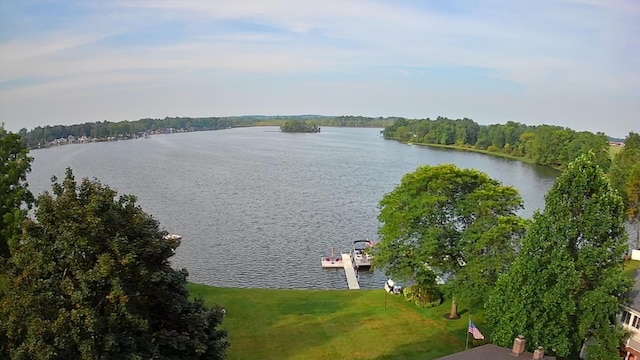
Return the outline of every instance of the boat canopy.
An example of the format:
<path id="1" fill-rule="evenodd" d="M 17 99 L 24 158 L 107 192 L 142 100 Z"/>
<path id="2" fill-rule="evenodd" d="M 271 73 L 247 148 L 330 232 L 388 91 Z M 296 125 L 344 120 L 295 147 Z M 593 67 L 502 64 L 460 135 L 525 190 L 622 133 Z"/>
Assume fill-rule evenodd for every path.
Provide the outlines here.
<path id="1" fill-rule="evenodd" d="M 357 240 L 353 241 L 354 248 L 357 244 L 364 244 L 369 246 L 373 246 L 374 245 L 374 241 L 367 239 L 363 239 L 361 240 Z"/>

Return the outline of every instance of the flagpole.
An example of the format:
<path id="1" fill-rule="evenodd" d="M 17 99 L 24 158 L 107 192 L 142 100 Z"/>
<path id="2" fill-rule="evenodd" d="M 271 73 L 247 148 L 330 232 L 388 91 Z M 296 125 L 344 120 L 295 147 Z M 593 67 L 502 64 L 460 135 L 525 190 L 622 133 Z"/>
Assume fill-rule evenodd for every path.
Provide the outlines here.
<path id="1" fill-rule="evenodd" d="M 469 332 L 471 320 L 470 319 L 470 313 L 468 316 L 468 326 L 466 334 L 466 338 L 465 349 L 466 351 L 468 348 L 468 344 Z"/>

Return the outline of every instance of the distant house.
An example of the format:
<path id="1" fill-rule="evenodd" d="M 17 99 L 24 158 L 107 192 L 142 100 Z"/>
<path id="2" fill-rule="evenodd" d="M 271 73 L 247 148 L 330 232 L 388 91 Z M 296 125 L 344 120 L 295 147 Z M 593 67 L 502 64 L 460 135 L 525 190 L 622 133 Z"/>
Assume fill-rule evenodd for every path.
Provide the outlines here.
<path id="1" fill-rule="evenodd" d="M 619 320 L 622 325 L 631 335 L 625 342 L 624 357 L 625 360 L 636 360 L 640 359 L 640 272 L 636 270 L 635 282 L 634 287 L 631 293 L 631 302 L 626 306 L 622 306 L 622 311 L 619 316 Z"/>
<path id="2" fill-rule="evenodd" d="M 69 135 L 67 139 L 67 141 L 69 144 L 76 143 L 76 139 L 73 135 Z"/>
<path id="3" fill-rule="evenodd" d="M 533 354 L 525 351 L 526 340 L 521 335 L 514 340 L 513 348 L 505 348 L 490 344 L 480 346 L 440 358 L 437 360 L 513 360 L 514 358 L 540 360 L 556 360 L 555 356 L 544 356 L 544 351 L 540 346 Z"/>

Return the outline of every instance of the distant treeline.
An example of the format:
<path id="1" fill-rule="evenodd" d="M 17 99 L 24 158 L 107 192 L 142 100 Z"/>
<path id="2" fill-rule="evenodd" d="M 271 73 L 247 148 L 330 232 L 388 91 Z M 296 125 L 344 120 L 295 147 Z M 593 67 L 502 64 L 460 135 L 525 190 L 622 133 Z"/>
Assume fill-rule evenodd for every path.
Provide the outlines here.
<path id="1" fill-rule="evenodd" d="M 393 123 L 398 118 L 374 118 L 358 116 L 340 116 L 339 117 L 314 115 L 273 116 L 255 115 L 255 116 L 213 117 L 200 118 L 182 117 L 166 117 L 162 119 L 154 119 L 148 118 L 132 121 L 111 122 L 107 121 L 71 125 L 39 126 L 29 131 L 25 128 L 19 130 L 23 140 L 30 148 L 46 146 L 55 140 L 72 136 L 76 138 L 85 137 L 92 139 L 123 138 L 129 138 L 142 135 L 146 132 L 162 131 L 166 129 L 172 129 L 176 131 L 200 131 L 226 129 L 236 127 L 273 125 L 279 126 L 290 120 L 301 120 L 311 125 L 320 126 L 351 127 L 384 127 Z"/>
<path id="2" fill-rule="evenodd" d="M 515 157 L 527 158 L 538 164 L 563 168 L 580 154 L 592 150 L 596 156 L 598 164 L 606 171 L 610 167 L 609 143 L 608 138 L 604 133 L 578 132 L 568 128 L 548 125 L 530 126 L 511 121 L 504 124 L 481 125 L 468 118 L 454 120 L 439 116 L 436 120 L 427 119 L 414 120 L 404 119 L 397 119 L 392 125 L 385 127 L 383 133 L 385 138 L 415 143 L 447 145 L 452 145 L 477 149 L 506 154 Z"/>

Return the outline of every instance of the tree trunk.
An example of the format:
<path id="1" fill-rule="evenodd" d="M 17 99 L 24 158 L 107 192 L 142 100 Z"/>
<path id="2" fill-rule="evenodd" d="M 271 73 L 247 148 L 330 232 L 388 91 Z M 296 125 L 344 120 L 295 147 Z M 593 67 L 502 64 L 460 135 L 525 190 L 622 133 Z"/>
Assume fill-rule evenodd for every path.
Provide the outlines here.
<path id="1" fill-rule="evenodd" d="M 636 249 L 640 249 L 640 220 L 635 220 L 635 226 L 636 238 Z"/>
<path id="2" fill-rule="evenodd" d="M 455 298 L 456 297 L 452 297 L 452 302 L 450 314 L 446 317 L 449 319 L 459 319 L 460 317 L 457 312 L 457 302 Z"/>

